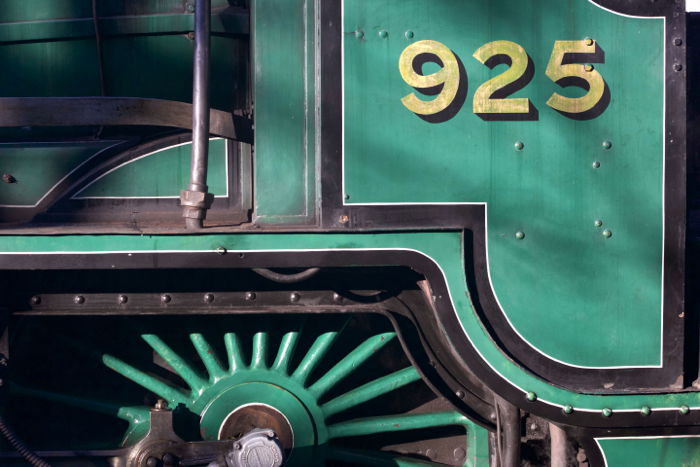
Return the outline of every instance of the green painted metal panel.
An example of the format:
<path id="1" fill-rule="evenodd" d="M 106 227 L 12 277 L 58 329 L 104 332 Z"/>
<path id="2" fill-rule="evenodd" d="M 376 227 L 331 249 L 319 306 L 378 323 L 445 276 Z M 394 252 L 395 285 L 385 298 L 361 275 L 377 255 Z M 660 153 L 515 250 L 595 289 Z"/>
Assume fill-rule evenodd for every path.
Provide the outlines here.
<path id="1" fill-rule="evenodd" d="M 597 439 L 605 457 L 606 467 L 623 467 L 634 466 L 657 467 L 695 467 L 700 466 L 700 437 L 681 437 L 677 438 L 647 438 L 625 439 Z"/>
<path id="2" fill-rule="evenodd" d="M 313 63 L 314 51 L 313 14 L 314 2 L 307 0 L 253 0 L 254 41 L 253 45 L 255 112 L 255 175 L 256 185 L 255 214 L 260 223 L 302 222 L 312 214 L 315 185 L 313 181 L 314 116 L 313 93 L 314 82 Z"/>
<path id="3" fill-rule="evenodd" d="M 684 406 L 700 410 L 700 393 L 598 395 L 577 393 L 551 385 L 523 369 L 507 357 L 494 343 L 479 316 L 472 308 L 467 287 L 464 259 L 457 252 L 462 251 L 462 235 L 456 232 L 427 232 L 422 233 L 324 234 L 244 234 L 187 236 L 183 235 L 156 236 L 150 235 L 70 235 L 58 237 L 52 236 L 0 236 L 0 253 L 26 254 L 32 252 L 115 252 L 164 251 L 203 252 L 211 254 L 213 259 L 220 256 L 216 249 L 223 245 L 230 253 L 262 250 L 285 251 L 376 249 L 398 249 L 418 252 L 431 258 L 442 270 L 449 289 L 451 301 L 467 338 L 491 368 L 525 393 L 532 390 L 537 396 L 538 401 L 558 406 L 571 405 L 574 409 L 600 411 L 609 407 L 614 413 L 619 410 L 638 411 L 646 405 L 652 409 L 679 409 Z"/>
<path id="4" fill-rule="evenodd" d="M 96 180 L 80 192 L 74 197 L 79 199 L 92 198 L 179 198 L 180 190 L 189 184 L 192 143 L 185 143 L 148 154 L 119 166 Z M 225 139 L 212 139 L 209 144 L 209 169 L 207 175 L 208 191 L 216 196 L 227 196 L 227 152 Z"/>
<path id="5" fill-rule="evenodd" d="M 12 175 L 16 180 L 15 184 L 0 183 L 0 206 L 35 206 L 47 192 L 72 171 L 101 150 L 115 143 L 113 142 L 81 142 L 79 143 L 36 143 L 30 146 L 19 144 L 0 144 L 0 172 Z"/>
<path id="6" fill-rule="evenodd" d="M 664 131 L 664 19 L 628 18 L 608 12 L 586 0 L 492 0 L 488 1 L 430 0 L 344 0 L 344 184 L 350 203 L 487 203 L 488 255 L 490 278 L 498 300 L 514 329 L 539 351 L 568 364 L 586 367 L 660 366 L 661 351 Z M 440 123 L 428 122 L 409 111 L 400 99 L 413 92 L 423 101 L 433 100 L 410 87 L 399 72 L 399 58 L 408 45 L 425 40 L 440 41 L 462 60 L 468 79 L 466 101 L 454 117 Z M 545 104 L 554 92 L 573 98 L 586 94 L 580 87 L 560 88 L 545 73 L 555 41 L 581 41 L 589 36 L 604 50 L 604 62 L 594 65 L 609 87 L 610 103 L 600 116 L 586 120 L 568 118 Z M 533 81 L 510 97 L 529 98 L 540 114 L 536 120 L 485 120 L 474 114 L 472 104 L 477 88 L 510 67 L 504 63 L 490 69 L 471 56 L 483 45 L 495 40 L 512 41 L 523 47 L 534 65 Z M 435 65 L 422 71 L 427 74 L 441 68 Z"/>

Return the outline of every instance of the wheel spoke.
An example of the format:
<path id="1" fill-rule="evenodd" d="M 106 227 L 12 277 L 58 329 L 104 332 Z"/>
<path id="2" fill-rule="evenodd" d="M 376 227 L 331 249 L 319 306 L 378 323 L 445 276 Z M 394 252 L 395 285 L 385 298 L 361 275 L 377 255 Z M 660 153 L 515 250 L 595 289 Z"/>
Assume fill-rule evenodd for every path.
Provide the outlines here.
<path id="1" fill-rule="evenodd" d="M 186 404 L 186 397 L 184 393 L 177 389 L 134 367 L 111 355 L 106 354 L 102 356 L 102 360 L 105 365 L 116 372 L 158 395 L 167 401 L 174 407 L 181 403 Z"/>
<path id="2" fill-rule="evenodd" d="M 330 439 L 353 436 L 362 436 L 380 433 L 405 431 L 426 428 L 430 428 L 442 426 L 461 425 L 465 424 L 465 417 L 456 412 L 441 412 L 434 413 L 407 415 L 384 416 L 353 420 L 348 421 L 335 424 L 328 427 Z"/>
<path id="3" fill-rule="evenodd" d="M 226 374 L 219 360 L 216 355 L 214 350 L 202 334 L 196 333 L 190 334 L 190 338 L 199 356 L 206 368 L 211 381 L 215 381 L 225 376 Z"/>
<path id="4" fill-rule="evenodd" d="M 251 362 L 251 368 L 260 369 L 266 368 L 267 365 L 266 360 L 267 352 L 268 336 L 267 332 L 259 331 L 254 334 L 253 339 L 253 350 Z"/>
<path id="5" fill-rule="evenodd" d="M 321 407 L 324 413 L 327 418 L 335 414 L 356 406 L 411 383 L 420 379 L 420 375 L 415 368 L 411 366 L 367 383 L 335 398 L 327 402 Z"/>
<path id="6" fill-rule="evenodd" d="M 297 368 L 292 375 L 292 378 L 304 385 L 311 373 L 321 361 L 336 339 L 339 335 L 339 331 L 330 331 L 322 334 L 316 339 L 309 350 L 306 354 Z"/>
<path id="7" fill-rule="evenodd" d="M 242 350 L 238 336 L 234 333 L 225 333 L 224 338 L 229 364 L 229 373 L 233 373 L 245 367 L 242 357 Z"/>
<path id="8" fill-rule="evenodd" d="M 193 393 L 198 394 L 202 392 L 206 385 L 206 381 L 198 375 L 192 367 L 157 336 L 152 334 L 145 334 L 141 336 L 172 368 L 188 385 L 191 389 Z"/>
<path id="9" fill-rule="evenodd" d="M 290 363 L 300 336 L 300 331 L 290 331 L 284 335 L 281 341 L 278 353 L 271 368 L 284 374 L 288 374 Z"/>
<path id="10" fill-rule="evenodd" d="M 371 337 L 359 345 L 347 355 L 313 384 L 309 387 L 309 391 L 318 398 L 322 396 L 336 384 L 346 377 L 355 370 L 380 349 L 389 342 L 397 335 L 393 332 L 388 332 Z"/>

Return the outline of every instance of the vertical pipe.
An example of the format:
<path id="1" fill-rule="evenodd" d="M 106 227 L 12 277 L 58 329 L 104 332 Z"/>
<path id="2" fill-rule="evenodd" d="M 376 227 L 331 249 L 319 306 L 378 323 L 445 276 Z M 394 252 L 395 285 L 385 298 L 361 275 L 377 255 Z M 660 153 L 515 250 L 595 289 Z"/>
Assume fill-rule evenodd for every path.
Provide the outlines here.
<path id="1" fill-rule="evenodd" d="M 500 420 L 502 441 L 502 450 L 500 457 L 500 467 L 519 467 L 521 463 L 520 449 L 521 437 L 520 414 L 519 408 L 495 395 L 496 409 L 498 412 Z"/>
<path id="2" fill-rule="evenodd" d="M 210 107 L 209 98 L 210 42 L 211 0 L 196 0 L 195 7 L 195 38 L 193 67 L 194 71 L 193 82 L 193 137 L 190 185 L 181 194 L 181 204 L 183 208 L 183 216 L 186 220 L 186 228 L 201 229 L 212 196 L 207 193 L 208 189 L 206 184 L 207 176 Z"/>
<path id="3" fill-rule="evenodd" d="M 549 423 L 549 427 L 551 447 L 551 467 L 567 467 L 567 439 L 566 432 L 561 428 L 553 423 Z"/>

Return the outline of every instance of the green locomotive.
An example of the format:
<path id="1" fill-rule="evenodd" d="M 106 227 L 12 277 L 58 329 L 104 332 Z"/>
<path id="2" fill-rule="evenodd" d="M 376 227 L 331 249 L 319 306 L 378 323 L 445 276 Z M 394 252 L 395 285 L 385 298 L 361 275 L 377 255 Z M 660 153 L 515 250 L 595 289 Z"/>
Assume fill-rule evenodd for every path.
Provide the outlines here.
<path id="1" fill-rule="evenodd" d="M 0 268 L 3 286 L 0 326 L 0 465 L 225 466 L 604 466 L 610 467 L 700 465 L 697 315 L 686 303 L 687 46 L 685 2 L 673 0 L 4 0 L 0 11 L 0 227 Z"/>

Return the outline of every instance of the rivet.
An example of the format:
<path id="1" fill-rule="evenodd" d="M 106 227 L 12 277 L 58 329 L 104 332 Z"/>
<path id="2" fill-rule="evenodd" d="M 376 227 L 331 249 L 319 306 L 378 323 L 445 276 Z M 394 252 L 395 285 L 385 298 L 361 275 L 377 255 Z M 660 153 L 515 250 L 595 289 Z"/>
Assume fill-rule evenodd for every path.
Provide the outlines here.
<path id="1" fill-rule="evenodd" d="M 409 30 L 405 32 L 405 35 L 406 39 L 412 39 L 414 36 L 414 32 L 410 30 Z"/>
<path id="2" fill-rule="evenodd" d="M 612 142 L 607 140 L 605 140 L 604 142 L 603 140 L 602 147 L 607 150 L 612 148 Z"/>
<path id="3" fill-rule="evenodd" d="M 157 466 L 161 463 L 160 462 L 156 457 L 150 456 L 149 458 L 148 456 L 146 463 L 146 467 L 159 467 Z"/>
<path id="4" fill-rule="evenodd" d="M 524 143 L 521 141 L 516 141 L 514 145 L 514 148 L 518 151 L 522 151 L 524 148 Z"/>
<path id="5" fill-rule="evenodd" d="M 674 45 L 679 46 L 681 46 L 683 44 L 683 40 L 680 38 L 675 38 L 673 41 Z"/>
<path id="6" fill-rule="evenodd" d="M 690 412 L 690 408 L 686 405 L 682 405 L 679 410 L 679 412 L 681 415 L 685 415 L 689 413 Z"/>
<path id="7" fill-rule="evenodd" d="M 30 302 L 33 305 L 39 305 L 41 302 L 42 301 L 40 296 L 36 296 L 36 295 L 31 297 Z"/>
<path id="8" fill-rule="evenodd" d="M 586 37 L 585 39 L 584 37 L 585 44 L 588 46 L 590 46 L 594 45 L 594 40 L 592 38 L 588 37 Z"/>
<path id="9" fill-rule="evenodd" d="M 118 301 L 120 304 L 124 304 L 128 302 L 128 296 L 122 294 L 118 296 Z"/>
<path id="10" fill-rule="evenodd" d="M 572 405 L 565 405 L 563 408 L 563 412 L 566 414 L 570 414 L 573 413 L 574 409 Z"/>
<path id="11" fill-rule="evenodd" d="M 585 64 L 584 66 L 584 70 L 587 72 L 592 72 L 594 70 L 594 66 L 591 64 Z"/>
<path id="12" fill-rule="evenodd" d="M 603 225 L 603 221 L 599 219 L 594 221 L 594 225 L 597 227 L 601 227 Z"/>
<path id="13" fill-rule="evenodd" d="M 528 401 L 533 402 L 537 400 L 537 396 L 535 392 L 529 391 L 531 392 L 527 392 L 526 397 Z"/>
<path id="14" fill-rule="evenodd" d="M 602 411 L 602 415 L 605 417 L 609 417 L 611 416 L 613 412 L 612 409 L 608 408 L 604 408 Z"/>
<path id="15" fill-rule="evenodd" d="M 683 65 L 680 63 L 676 63 L 673 65 L 673 69 L 677 72 L 681 71 L 683 69 Z"/>
<path id="16" fill-rule="evenodd" d="M 378 33 L 379 37 L 383 38 L 387 38 L 388 36 L 388 31 L 384 30 L 380 30 Z"/>
<path id="17" fill-rule="evenodd" d="M 85 302 L 85 298 L 84 297 L 80 295 L 76 295 L 73 299 L 73 302 L 76 304 L 82 304 Z"/>
<path id="18" fill-rule="evenodd" d="M 216 251 L 220 255 L 225 255 L 227 253 L 227 249 L 225 247 L 221 246 L 219 246 Z"/>
<path id="19" fill-rule="evenodd" d="M 205 303 L 212 303 L 214 300 L 214 294 L 210 293 L 208 293 L 204 295 L 204 299 L 203 297 Z"/>
<path id="20" fill-rule="evenodd" d="M 250 301 L 252 301 L 256 299 L 256 294 L 253 292 L 247 292 L 245 295 L 245 300 Z"/>
<path id="21" fill-rule="evenodd" d="M 607 229 L 603 231 L 602 234 L 604 237 L 609 238 L 612 236 L 612 231 L 608 229 Z"/>
<path id="22" fill-rule="evenodd" d="M 458 398 L 462 399 L 466 396 L 465 395 L 464 391 L 460 390 L 459 390 L 455 393 Z"/>
<path id="23" fill-rule="evenodd" d="M 643 416 L 647 416 L 651 414 L 651 408 L 648 406 L 642 406 L 640 410 L 641 415 Z"/>
<path id="24" fill-rule="evenodd" d="M 601 164 L 600 163 L 599 161 L 595 161 L 592 163 L 592 167 L 595 169 L 599 168 Z"/>
<path id="25" fill-rule="evenodd" d="M 341 302 L 343 298 L 341 295 L 335 292 L 333 294 L 333 301 L 336 302 Z"/>
<path id="26" fill-rule="evenodd" d="M 361 30 L 356 30 L 355 32 L 355 36 L 358 40 L 363 38 L 364 36 L 364 32 Z"/>
<path id="27" fill-rule="evenodd" d="M 349 221 L 349 216 L 345 215 L 341 215 L 343 216 L 340 216 L 339 221 L 340 224 L 347 224 Z"/>
<path id="28" fill-rule="evenodd" d="M 290 293 L 290 301 L 293 302 L 298 302 L 300 299 L 300 294 L 295 292 L 294 291 L 291 295 Z"/>
<path id="29" fill-rule="evenodd" d="M 520 231 L 518 231 L 515 233 L 515 237 L 520 240 L 524 239 L 525 237 L 525 236 L 524 232 Z"/>
<path id="30" fill-rule="evenodd" d="M 166 294 L 162 294 L 160 298 L 161 303 L 167 304 L 167 303 L 171 302 L 172 299 L 170 295 Z"/>
<path id="31" fill-rule="evenodd" d="M 9 184 L 16 183 L 17 180 L 16 179 L 13 175 L 6 173 L 2 175 L 2 181 L 5 183 Z"/>

